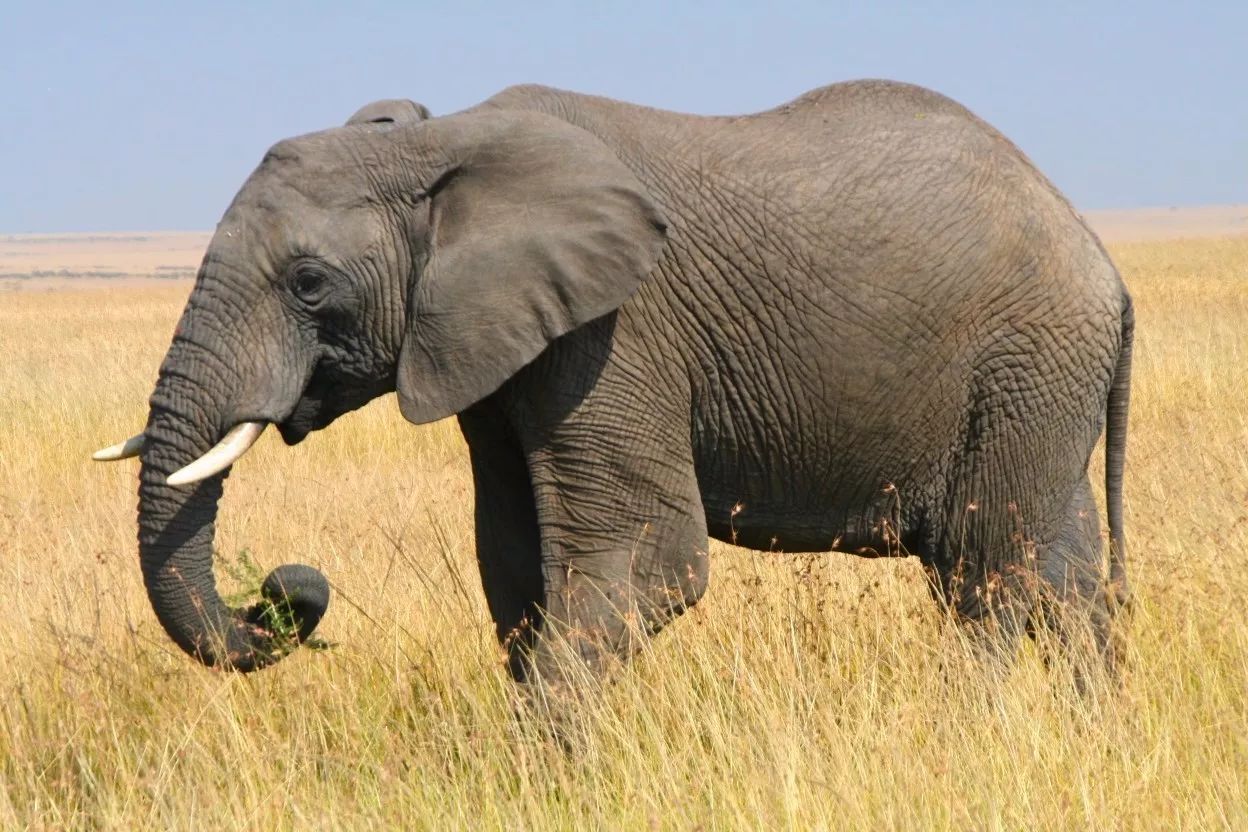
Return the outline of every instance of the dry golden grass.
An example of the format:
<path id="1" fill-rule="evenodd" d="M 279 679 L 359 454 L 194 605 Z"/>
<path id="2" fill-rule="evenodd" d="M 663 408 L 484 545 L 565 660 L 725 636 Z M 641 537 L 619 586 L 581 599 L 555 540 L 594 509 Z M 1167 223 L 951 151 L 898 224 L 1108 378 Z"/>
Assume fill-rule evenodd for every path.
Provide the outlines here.
<path id="1" fill-rule="evenodd" d="M 135 463 L 93 465 L 89 452 L 140 427 L 154 374 L 186 289 L 0 295 L 0 610 L 0 828 L 746 828 L 929 829 L 1248 828 L 1248 239 L 1120 246 L 1113 251 L 1137 299 L 1139 330 L 1127 488 L 1127 517 L 1138 606 L 1130 628 L 1130 671 L 1122 695 L 1096 707 L 1073 700 L 1029 648 L 999 690 L 960 653 L 931 604 L 915 563 L 762 555 L 715 547 L 712 591 L 702 604 L 662 636 L 582 714 L 586 746 L 568 756 L 516 721 L 474 569 L 469 471 L 454 423 L 413 429 L 385 399 L 289 451 L 271 434 L 238 468 L 227 488 L 218 543 L 223 561 L 237 563 L 244 549 L 264 568 L 299 559 L 322 567 L 337 589 L 321 633 L 337 646 L 323 653 L 304 650 L 264 673 L 243 677 L 204 670 L 176 651 L 151 615 L 141 584 L 135 546 Z"/>

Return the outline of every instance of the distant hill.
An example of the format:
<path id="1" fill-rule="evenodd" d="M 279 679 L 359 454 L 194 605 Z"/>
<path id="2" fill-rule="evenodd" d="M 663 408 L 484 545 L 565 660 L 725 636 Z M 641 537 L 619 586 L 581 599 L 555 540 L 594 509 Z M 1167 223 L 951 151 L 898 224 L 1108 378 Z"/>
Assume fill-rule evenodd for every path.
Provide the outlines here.
<path id="1" fill-rule="evenodd" d="M 1231 236 L 1248 234 L 1248 204 L 1109 210 L 1095 210 L 1083 212 L 1084 217 L 1103 240 L 1107 243 L 1199 237 Z"/>
<path id="2" fill-rule="evenodd" d="M 71 282 L 96 284 L 106 281 L 111 285 L 140 280 L 165 279 L 172 280 L 193 278 L 211 236 L 210 232 L 123 232 L 119 233 L 72 233 L 0 235 L 0 286 L 36 282 L 42 286 L 53 287 Z"/>

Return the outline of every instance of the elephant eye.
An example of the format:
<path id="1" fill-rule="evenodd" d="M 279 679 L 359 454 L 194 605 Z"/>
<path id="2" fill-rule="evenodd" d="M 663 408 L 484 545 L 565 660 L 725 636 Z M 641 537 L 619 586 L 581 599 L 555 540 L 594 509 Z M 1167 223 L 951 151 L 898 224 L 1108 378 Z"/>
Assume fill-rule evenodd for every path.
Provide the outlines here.
<path id="1" fill-rule="evenodd" d="M 308 264 L 304 264 L 294 268 L 290 282 L 290 287 L 293 294 L 301 301 L 312 306 L 322 300 L 328 289 L 329 281 L 326 274 L 321 268 Z"/>

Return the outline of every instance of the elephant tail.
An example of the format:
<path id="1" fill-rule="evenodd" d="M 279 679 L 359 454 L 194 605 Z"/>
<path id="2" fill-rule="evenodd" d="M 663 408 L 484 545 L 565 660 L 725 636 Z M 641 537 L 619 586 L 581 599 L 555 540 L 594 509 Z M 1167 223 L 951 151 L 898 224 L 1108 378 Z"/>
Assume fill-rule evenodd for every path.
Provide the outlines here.
<path id="1" fill-rule="evenodd" d="M 1110 542 L 1109 557 L 1109 578 L 1111 588 L 1119 604 L 1126 604 L 1130 599 L 1126 572 L 1126 553 L 1123 518 L 1123 482 L 1130 394 L 1134 325 L 1133 305 L 1129 295 L 1124 295 L 1121 322 L 1121 342 L 1107 404 L 1105 458 L 1105 485 Z"/>

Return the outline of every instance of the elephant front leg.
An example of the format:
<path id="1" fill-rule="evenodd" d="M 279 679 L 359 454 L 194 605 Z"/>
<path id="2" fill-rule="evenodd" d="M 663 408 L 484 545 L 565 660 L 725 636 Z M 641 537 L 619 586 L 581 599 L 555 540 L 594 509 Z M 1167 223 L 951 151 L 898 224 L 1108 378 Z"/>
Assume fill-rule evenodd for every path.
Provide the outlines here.
<path id="1" fill-rule="evenodd" d="M 599 675 L 636 651 L 642 642 L 700 599 L 708 583 L 707 530 L 690 452 L 670 444 L 654 447 L 655 432 L 642 427 L 634 430 L 573 431 L 541 452 L 529 455 L 540 530 L 544 597 L 543 624 L 532 661 L 543 679 L 564 683 L 585 670 Z"/>
<path id="2" fill-rule="evenodd" d="M 539 625 L 544 595 L 541 558 L 541 543 L 532 487 L 524 455 L 511 428 L 488 399 L 459 415 L 461 429 L 469 446 L 474 480 L 476 549 L 483 588 L 499 641 L 507 653 L 509 670 L 517 681 L 525 680 L 536 630 Z"/>

